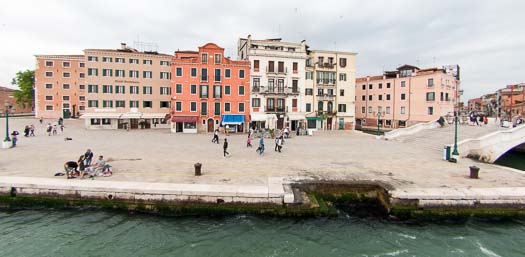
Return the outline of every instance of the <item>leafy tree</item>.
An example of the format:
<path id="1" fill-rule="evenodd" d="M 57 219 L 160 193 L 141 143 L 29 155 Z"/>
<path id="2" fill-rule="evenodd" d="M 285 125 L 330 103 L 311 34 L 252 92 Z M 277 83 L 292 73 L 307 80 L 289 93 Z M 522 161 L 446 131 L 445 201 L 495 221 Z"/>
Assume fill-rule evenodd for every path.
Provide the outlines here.
<path id="1" fill-rule="evenodd" d="M 34 87 L 33 89 L 34 81 L 34 70 L 28 70 L 22 71 L 17 72 L 16 76 L 13 80 L 11 84 L 19 86 L 19 90 L 15 90 L 13 94 L 15 99 L 17 103 L 24 108 L 27 106 L 33 107 L 34 103 Z"/>

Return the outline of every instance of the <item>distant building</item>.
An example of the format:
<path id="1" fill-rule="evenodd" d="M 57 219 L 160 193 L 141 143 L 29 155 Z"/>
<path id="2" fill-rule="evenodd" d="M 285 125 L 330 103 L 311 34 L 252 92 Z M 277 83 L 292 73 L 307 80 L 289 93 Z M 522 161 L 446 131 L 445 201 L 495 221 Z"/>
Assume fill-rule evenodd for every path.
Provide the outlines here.
<path id="1" fill-rule="evenodd" d="M 31 106 L 22 106 L 16 103 L 16 99 L 14 97 L 14 89 L 9 88 L 0 86 L 0 109 L 3 111 L 0 113 L 0 117 L 5 115 L 5 111 L 4 106 L 5 108 L 6 104 L 10 107 L 10 113 L 13 114 L 25 114 L 32 113 L 32 111 Z"/>
<path id="2" fill-rule="evenodd" d="M 175 133 L 188 133 L 207 132 L 212 133 L 221 126 L 224 130 L 227 125 L 231 132 L 247 132 L 250 119 L 250 61 L 235 61 L 224 56 L 224 49 L 211 42 L 203 46 L 199 47 L 198 51 L 176 51 L 172 61 L 172 76 L 171 91 L 172 100 L 171 115 L 171 131 Z"/>
<path id="3" fill-rule="evenodd" d="M 140 51 L 132 48 L 123 43 L 119 49 L 84 49 L 86 71 L 85 80 L 87 106 L 83 118 L 88 129 L 134 129 L 165 128 L 169 127 L 167 116 L 170 112 L 171 90 L 171 65 L 172 55 L 158 53 L 154 51 Z"/>
<path id="4" fill-rule="evenodd" d="M 56 119 L 60 117 L 65 118 L 77 118 L 84 113 L 86 107 L 85 72 L 85 64 L 83 55 L 36 55 L 35 84 L 34 83 L 35 95 L 35 117 L 40 118 L 51 118 Z"/>
<path id="5" fill-rule="evenodd" d="M 362 77 L 356 79 L 356 124 L 357 128 L 369 127 L 374 128 L 380 127 L 386 129 L 390 129 L 410 126 L 418 123 L 436 120 L 441 116 L 453 115 L 460 91 L 459 67 L 421 69 L 410 65 L 403 65 L 395 71 L 386 71 L 383 75 Z"/>
<path id="6" fill-rule="evenodd" d="M 483 99 L 479 98 L 468 99 L 468 110 L 470 111 L 481 112 L 483 108 L 482 107 L 482 100 Z"/>
<path id="7" fill-rule="evenodd" d="M 354 129 L 355 123 L 355 76 L 356 70 L 355 63 L 356 53 L 316 50 L 308 51 L 308 58 L 306 62 L 305 89 L 304 93 L 305 105 L 305 109 L 308 129 L 331 130 L 343 129 L 348 130 Z"/>
<path id="8" fill-rule="evenodd" d="M 499 106 L 498 111 L 499 116 L 505 119 L 512 120 L 518 116 L 525 117 L 525 83 L 521 83 L 513 85 L 509 85 L 504 88 L 500 89 L 496 92 L 498 105 Z"/>
<path id="9" fill-rule="evenodd" d="M 292 131 L 300 127 L 305 128 L 306 125 L 304 93 L 305 85 L 305 64 L 307 56 L 307 46 L 304 40 L 300 43 L 284 42 L 279 39 L 253 40 L 250 35 L 246 38 L 240 38 L 238 44 L 238 59 L 244 61 L 249 61 L 251 64 L 250 74 L 251 82 L 251 92 L 250 97 L 251 105 L 250 109 L 251 119 L 251 126 L 257 128 L 282 129 L 289 126 Z"/>

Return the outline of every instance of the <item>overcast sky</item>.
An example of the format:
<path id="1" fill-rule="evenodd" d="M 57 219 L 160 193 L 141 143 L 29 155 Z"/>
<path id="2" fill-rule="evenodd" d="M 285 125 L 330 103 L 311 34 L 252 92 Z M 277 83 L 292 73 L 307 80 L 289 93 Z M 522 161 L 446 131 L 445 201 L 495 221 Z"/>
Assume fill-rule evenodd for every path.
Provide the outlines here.
<path id="1" fill-rule="evenodd" d="M 423 68 L 453 64 L 461 65 L 462 86 L 465 91 L 463 100 L 491 92 L 506 85 L 525 81 L 525 18 L 522 14 L 525 9 L 525 1 L 479 1 L 450 1 L 446 0 L 432 1 L 403 0 L 389 1 L 283 1 L 213 1 L 115 1 L 111 0 L 97 1 L 38 1 L 13 0 L 1 2 L 0 12 L 0 85 L 9 85 L 18 70 L 34 69 L 34 54 L 82 54 L 83 48 L 118 48 L 121 41 L 132 45 L 134 41 L 156 42 L 159 52 L 172 53 L 178 49 L 191 51 L 208 42 L 214 42 L 226 49 L 228 55 L 235 58 L 237 40 L 250 34 L 256 39 L 279 37 L 286 41 L 299 41 L 306 39 L 311 49 L 318 49 L 357 52 L 357 76 L 378 75 L 385 70 L 392 70 L 401 64 L 412 64 Z"/>

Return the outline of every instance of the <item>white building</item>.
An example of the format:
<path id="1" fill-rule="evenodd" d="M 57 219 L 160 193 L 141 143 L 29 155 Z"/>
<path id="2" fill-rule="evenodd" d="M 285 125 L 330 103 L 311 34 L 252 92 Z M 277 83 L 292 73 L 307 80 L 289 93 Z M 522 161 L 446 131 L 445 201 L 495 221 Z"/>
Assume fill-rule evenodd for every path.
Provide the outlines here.
<path id="1" fill-rule="evenodd" d="M 305 72 L 307 53 L 307 47 L 305 41 L 298 43 L 283 42 L 279 39 L 253 40 L 249 36 L 246 38 L 240 38 L 238 44 L 238 58 L 241 60 L 247 60 L 251 62 L 250 75 L 252 84 L 250 101 L 251 105 L 250 111 L 251 115 L 251 125 L 260 128 L 281 129 L 288 126 L 292 131 L 300 126 L 305 129 L 305 104 L 304 100 L 305 88 Z"/>
<path id="2" fill-rule="evenodd" d="M 305 109 L 308 129 L 331 130 L 351 130 L 355 128 L 355 78 L 356 70 L 355 63 L 356 53 L 318 50 L 308 51 L 308 57 L 306 63 L 306 78 L 305 101 L 306 105 Z"/>

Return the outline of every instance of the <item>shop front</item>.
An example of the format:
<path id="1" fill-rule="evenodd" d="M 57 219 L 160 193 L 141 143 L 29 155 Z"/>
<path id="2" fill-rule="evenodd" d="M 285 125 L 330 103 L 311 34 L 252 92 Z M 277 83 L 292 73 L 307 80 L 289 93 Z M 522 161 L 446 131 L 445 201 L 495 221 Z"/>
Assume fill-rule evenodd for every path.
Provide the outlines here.
<path id="1" fill-rule="evenodd" d="M 224 129 L 228 128 L 230 133 L 241 133 L 245 131 L 245 119 L 244 115 L 240 114 L 239 115 L 231 114 L 223 114 L 222 117 L 221 123 L 224 128 Z"/>
<path id="2" fill-rule="evenodd" d="M 276 114 L 255 113 L 250 114 L 250 126 L 251 128 L 255 128 L 256 130 L 271 129 L 275 129 L 276 125 L 278 119 Z"/>
<path id="3" fill-rule="evenodd" d="M 171 119 L 171 132 L 174 133 L 197 133 L 197 124 L 198 116 L 172 116 Z"/>
<path id="4" fill-rule="evenodd" d="M 92 113 L 86 113 L 80 117 L 85 119 L 85 125 L 86 129 L 122 129 L 124 130 L 137 129 L 169 128 L 168 122 L 164 113 L 151 113 L 129 112 L 125 113 L 113 112 L 96 112 Z"/>
<path id="5" fill-rule="evenodd" d="M 303 113 L 287 113 L 287 127 L 289 127 L 291 131 L 295 131 L 299 128 L 303 129 L 306 127 L 305 120 L 306 122 L 305 114 Z"/>

